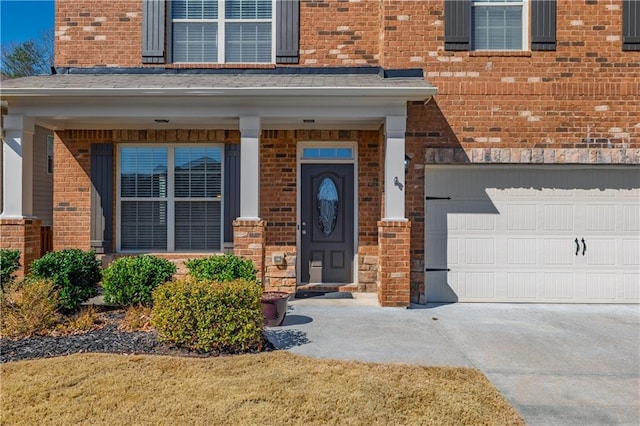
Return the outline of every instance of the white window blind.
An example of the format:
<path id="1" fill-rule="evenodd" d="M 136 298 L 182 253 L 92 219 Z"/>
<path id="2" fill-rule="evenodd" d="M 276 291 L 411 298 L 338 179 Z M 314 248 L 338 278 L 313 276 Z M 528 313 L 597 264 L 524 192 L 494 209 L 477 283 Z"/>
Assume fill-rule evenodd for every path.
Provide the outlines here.
<path id="1" fill-rule="evenodd" d="M 121 249 L 155 249 L 166 250 L 167 244 L 167 205 L 168 153 L 167 148 L 122 148 L 121 153 L 120 178 L 121 216 Z"/>
<path id="2" fill-rule="evenodd" d="M 271 63 L 273 59 L 272 51 L 274 46 L 273 33 L 273 0 L 173 0 L 171 4 L 173 62 L 238 63 Z"/>
<path id="3" fill-rule="evenodd" d="M 473 48 L 476 50 L 522 50 L 523 46 L 525 14 L 524 1 L 494 0 L 477 0 L 473 3 L 472 20 L 472 32 Z"/>
<path id="4" fill-rule="evenodd" d="M 178 146 L 168 145 L 161 147 L 124 146 L 120 150 L 119 198 L 120 250 L 192 251 L 197 250 L 217 251 L 221 249 L 222 233 L 222 154 L 222 146 Z"/>

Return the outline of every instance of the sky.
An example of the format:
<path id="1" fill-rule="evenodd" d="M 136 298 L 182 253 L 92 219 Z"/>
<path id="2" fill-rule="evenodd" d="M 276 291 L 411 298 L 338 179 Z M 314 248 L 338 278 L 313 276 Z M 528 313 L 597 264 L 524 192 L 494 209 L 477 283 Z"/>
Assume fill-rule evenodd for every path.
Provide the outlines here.
<path id="1" fill-rule="evenodd" d="M 54 23 L 54 0 L 0 0 L 0 44 L 5 44 L 15 42 L 19 43 L 27 40 L 39 38 L 43 30 L 53 29 Z"/>

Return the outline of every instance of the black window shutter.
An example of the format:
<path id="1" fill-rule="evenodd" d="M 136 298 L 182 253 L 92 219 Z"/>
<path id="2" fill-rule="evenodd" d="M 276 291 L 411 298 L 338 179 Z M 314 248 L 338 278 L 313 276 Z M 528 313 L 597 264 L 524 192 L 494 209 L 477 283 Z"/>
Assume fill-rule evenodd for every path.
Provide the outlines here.
<path id="1" fill-rule="evenodd" d="M 91 224 L 90 247 L 98 253 L 108 253 L 112 252 L 112 217 L 113 195 L 113 145 L 109 143 L 91 144 L 91 180 L 92 184 L 91 193 Z"/>
<path id="2" fill-rule="evenodd" d="M 640 0 L 623 0 L 622 15 L 622 51 L 640 51 Z"/>
<path id="3" fill-rule="evenodd" d="M 224 242 L 233 242 L 233 221 L 240 216 L 240 144 L 225 144 L 224 182 L 224 195 Z"/>
<path id="4" fill-rule="evenodd" d="M 470 50 L 471 32 L 471 1 L 467 0 L 445 0 L 444 6 L 445 22 L 445 50 L 454 51 L 465 51 Z"/>
<path id="5" fill-rule="evenodd" d="M 531 5 L 531 51 L 552 51 L 556 50 L 556 0 L 532 0 Z"/>
<path id="6" fill-rule="evenodd" d="M 142 63 L 149 64 L 158 64 L 165 63 L 165 0 L 143 0 L 142 19 Z"/>
<path id="7" fill-rule="evenodd" d="M 276 12 L 275 16 L 276 22 L 276 63 L 283 64 L 297 64 L 299 61 L 299 0 L 280 0 L 276 2 Z"/>

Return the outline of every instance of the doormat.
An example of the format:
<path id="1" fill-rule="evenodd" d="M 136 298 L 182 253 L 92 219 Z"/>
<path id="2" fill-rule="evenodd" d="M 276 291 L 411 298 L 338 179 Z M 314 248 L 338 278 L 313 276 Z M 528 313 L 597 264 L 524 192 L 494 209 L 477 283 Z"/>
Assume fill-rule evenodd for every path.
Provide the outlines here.
<path id="1" fill-rule="evenodd" d="M 295 297 L 297 299 L 307 299 L 311 298 L 318 299 L 353 299 L 353 296 L 351 292 L 333 292 L 311 291 L 307 291 L 301 290 L 296 292 Z"/>

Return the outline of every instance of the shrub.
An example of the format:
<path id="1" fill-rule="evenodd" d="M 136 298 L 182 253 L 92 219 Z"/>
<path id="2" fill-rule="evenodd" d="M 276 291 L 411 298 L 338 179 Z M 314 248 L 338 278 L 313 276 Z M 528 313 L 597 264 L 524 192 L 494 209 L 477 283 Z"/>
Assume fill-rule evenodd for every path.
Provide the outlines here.
<path id="1" fill-rule="evenodd" d="M 83 302 L 98 294 L 97 285 L 101 278 L 101 264 L 93 251 L 85 252 L 78 249 L 65 249 L 60 251 L 50 252 L 31 263 L 30 273 L 33 277 L 52 280 L 59 291 L 60 299 L 60 308 L 67 310 L 75 310 Z"/>
<path id="2" fill-rule="evenodd" d="M 139 255 L 131 257 L 121 257 L 112 262 L 103 272 L 103 283 L 105 302 L 128 306 L 137 304 L 150 305 L 152 301 L 152 292 L 158 285 L 171 280 L 176 271 L 176 265 L 169 260 L 149 255 Z"/>
<path id="3" fill-rule="evenodd" d="M 200 351 L 241 352 L 260 348 L 263 328 L 263 318 L 260 308 L 261 289 L 254 281 L 238 280 L 222 283 L 207 281 L 197 281 L 192 278 L 187 278 L 182 280 L 166 283 L 158 287 L 153 293 L 152 324 L 157 330 L 160 340 Z"/>
<path id="4" fill-rule="evenodd" d="M 188 260 L 184 263 L 191 276 L 197 280 L 206 280 L 220 282 L 226 282 L 241 279 L 249 281 L 257 282 L 256 271 L 252 261 L 238 257 L 232 254 L 225 254 L 223 255 L 218 255 L 202 258 Z"/>
<path id="5" fill-rule="evenodd" d="M 51 280 L 27 280 L 9 285 L 1 298 L 0 307 L 2 313 L 0 317 L 1 321 L 2 336 L 17 338 L 26 337 L 49 330 L 58 320 L 59 316 L 57 310 L 59 302 L 59 295 L 55 285 Z"/>
<path id="6" fill-rule="evenodd" d="M 136 331 L 151 331 L 151 308 L 147 306 L 138 305 L 136 306 L 129 306 L 125 312 L 124 318 L 117 329 L 131 332 Z"/>
<path id="7" fill-rule="evenodd" d="M 56 328 L 57 333 L 66 334 L 64 335 L 81 333 L 96 329 L 101 325 L 100 316 L 95 306 L 87 306 L 82 308 L 74 314 L 64 319 L 64 324 L 59 324 Z"/>
<path id="8" fill-rule="evenodd" d="M 10 283 L 14 280 L 15 276 L 11 275 L 20 268 L 20 250 L 4 249 L 0 249 L 0 288 L 4 289 L 6 284 Z"/>

